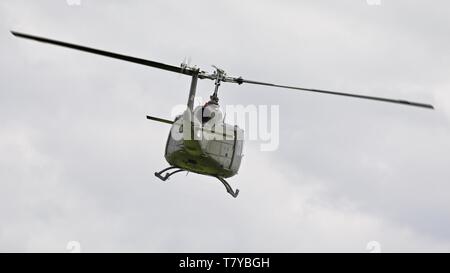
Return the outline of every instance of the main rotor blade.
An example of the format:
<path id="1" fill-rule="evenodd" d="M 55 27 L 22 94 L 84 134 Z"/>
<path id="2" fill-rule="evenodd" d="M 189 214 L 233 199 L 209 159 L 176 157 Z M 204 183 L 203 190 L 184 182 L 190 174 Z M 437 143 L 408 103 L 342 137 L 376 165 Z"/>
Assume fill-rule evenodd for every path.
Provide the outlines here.
<path id="1" fill-rule="evenodd" d="M 40 42 L 56 45 L 73 49 L 95 54 L 109 57 L 130 62 L 152 67 L 157 68 L 168 71 L 189 75 L 193 74 L 191 70 L 185 69 L 179 67 L 166 64 L 144 59 L 134 57 L 111 52 L 106 51 L 83 46 L 64 42 L 50 39 L 17 32 L 15 31 L 11 31 L 12 34 L 17 37 L 28 39 Z"/>
<path id="2" fill-rule="evenodd" d="M 268 86 L 275 87 L 291 89 L 303 91 L 313 92 L 327 94 L 343 96 L 372 100 L 387 102 L 406 105 L 425 108 L 434 109 L 433 105 L 422 103 L 414 102 L 403 100 L 397 99 L 393 99 L 363 95 L 349 93 L 330 91 L 315 89 L 304 88 L 291 86 L 281 85 L 275 84 L 256 81 L 248 80 L 240 78 L 234 78 L 233 81 L 240 84 L 243 83 L 247 83 L 251 84 Z"/>
<path id="3" fill-rule="evenodd" d="M 173 124 L 174 122 L 169 120 L 156 117 L 150 116 L 147 115 L 147 117 L 146 115 L 147 119 L 155 121 L 169 124 Z"/>

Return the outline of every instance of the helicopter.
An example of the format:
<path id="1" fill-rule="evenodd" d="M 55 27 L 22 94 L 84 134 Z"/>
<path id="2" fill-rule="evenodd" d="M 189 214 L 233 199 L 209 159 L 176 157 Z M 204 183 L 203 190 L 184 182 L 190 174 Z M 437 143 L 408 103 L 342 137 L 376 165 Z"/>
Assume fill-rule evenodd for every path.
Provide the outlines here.
<path id="1" fill-rule="evenodd" d="M 276 84 L 228 76 L 225 71 L 215 66 L 212 73 L 201 70 L 195 66 L 191 66 L 183 62 L 180 66 L 175 66 L 150 60 L 130 56 L 46 38 L 18 32 L 10 31 L 14 36 L 73 49 L 164 70 L 189 76 L 191 77 L 191 81 L 186 108 L 183 114 L 176 116 L 174 120 L 166 119 L 147 115 L 147 119 L 171 125 L 165 148 L 165 158 L 170 166 L 154 174 L 163 181 L 168 180 L 172 175 L 182 172 L 191 172 L 216 178 L 225 186 L 227 192 L 236 199 L 240 190 L 234 190 L 225 179 L 238 174 L 243 155 L 243 137 L 244 131 L 236 125 L 232 125 L 225 123 L 219 104 L 218 91 L 221 83 L 249 84 L 334 95 L 386 102 L 430 109 L 434 109 L 433 105 L 403 100 L 348 93 Z M 214 81 L 214 90 L 209 100 L 205 105 L 194 107 L 197 83 L 199 79 L 206 79 Z"/>

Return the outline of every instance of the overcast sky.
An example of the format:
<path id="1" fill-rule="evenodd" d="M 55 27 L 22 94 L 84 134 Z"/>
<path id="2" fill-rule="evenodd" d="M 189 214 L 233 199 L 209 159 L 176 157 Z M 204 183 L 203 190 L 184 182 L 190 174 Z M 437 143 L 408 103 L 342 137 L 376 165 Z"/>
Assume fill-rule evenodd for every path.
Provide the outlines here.
<path id="1" fill-rule="evenodd" d="M 0 252 L 65 252 L 68 241 L 79 241 L 84 252 L 108 251 L 169 252 L 311 252 L 365 252 L 368 241 L 379 241 L 383 252 L 450 251 L 450 61 L 450 3 L 446 1 L 381 0 L 381 5 L 368 5 L 365 0 L 321 1 L 81 1 L 81 6 L 69 6 L 65 0 L 43 1 L 0 1 Z M 224 68 L 229 74 L 263 81 L 405 99 L 435 104 L 435 111 L 391 104 L 256 86 L 222 85 L 220 95 L 222 104 L 280 105 L 280 147 L 274 152 L 261 152 L 259 141 L 247 141 L 239 174 L 228 181 L 241 192 L 237 199 L 230 197 L 218 180 L 194 174 L 180 174 L 163 183 L 152 174 L 168 165 L 163 156 L 169 126 L 145 120 L 145 114 L 169 118 L 173 107 L 187 101 L 189 77 L 129 63 L 15 38 L 9 33 L 11 29 L 177 65 L 186 57 L 206 71 L 214 64 Z M 197 94 L 207 98 L 213 88 L 212 82 L 201 81 Z"/>

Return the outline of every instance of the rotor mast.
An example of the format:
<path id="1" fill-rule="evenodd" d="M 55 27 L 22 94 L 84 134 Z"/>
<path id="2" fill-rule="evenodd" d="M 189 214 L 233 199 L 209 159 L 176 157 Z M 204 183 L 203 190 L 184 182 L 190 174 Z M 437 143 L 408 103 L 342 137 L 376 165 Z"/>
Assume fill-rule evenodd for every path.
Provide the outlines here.
<path id="1" fill-rule="evenodd" d="M 210 97 L 210 103 L 217 104 L 217 106 L 219 101 L 218 94 L 218 90 L 220 86 L 221 82 L 221 81 L 225 79 L 226 75 L 225 71 L 213 65 L 212 66 L 215 70 L 212 76 L 215 81 L 215 86 L 213 94 Z"/>
<path id="2" fill-rule="evenodd" d="M 202 71 L 196 67 L 188 67 L 186 64 L 182 63 L 180 67 L 184 70 L 189 70 L 190 75 L 192 76 L 189 95 L 187 105 L 188 109 L 193 111 L 194 99 L 195 99 L 197 83 L 199 78 L 201 79 L 206 78 L 213 80 L 215 85 L 214 91 L 210 98 L 209 103 L 218 105 L 219 99 L 218 95 L 218 91 L 222 81 L 225 81 L 227 78 L 225 71 L 213 65 L 211 66 L 216 70 L 211 74 L 207 75 Z"/>

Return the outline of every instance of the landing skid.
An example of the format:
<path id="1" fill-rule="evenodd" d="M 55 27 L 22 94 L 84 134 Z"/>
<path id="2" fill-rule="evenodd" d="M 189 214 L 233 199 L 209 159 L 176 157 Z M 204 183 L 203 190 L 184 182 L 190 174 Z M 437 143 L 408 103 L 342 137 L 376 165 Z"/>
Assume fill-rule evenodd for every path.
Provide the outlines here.
<path id="1" fill-rule="evenodd" d="M 167 168 L 166 168 L 162 170 L 159 172 L 155 172 L 155 176 L 162 180 L 162 181 L 166 181 L 169 177 L 176 173 L 178 173 L 184 171 L 186 171 L 177 167 L 172 166 Z M 171 172 L 168 171 L 173 169 L 177 169 L 175 171 Z M 164 176 L 162 175 L 165 171 L 166 172 Z"/>
<path id="2" fill-rule="evenodd" d="M 187 171 L 186 170 L 173 166 L 164 169 L 158 172 L 155 172 L 154 175 L 163 181 L 169 180 L 170 176 L 180 172 Z M 239 190 L 238 188 L 234 191 L 227 181 L 223 178 L 218 176 L 213 176 L 223 183 L 228 193 L 235 198 L 238 196 Z"/>
<path id="3" fill-rule="evenodd" d="M 233 191 L 233 190 L 229 184 L 224 178 L 216 176 L 216 178 L 220 180 L 222 182 L 226 189 L 228 193 L 234 197 L 235 199 L 238 196 L 239 190 L 240 189 L 236 189 L 236 191 Z"/>

